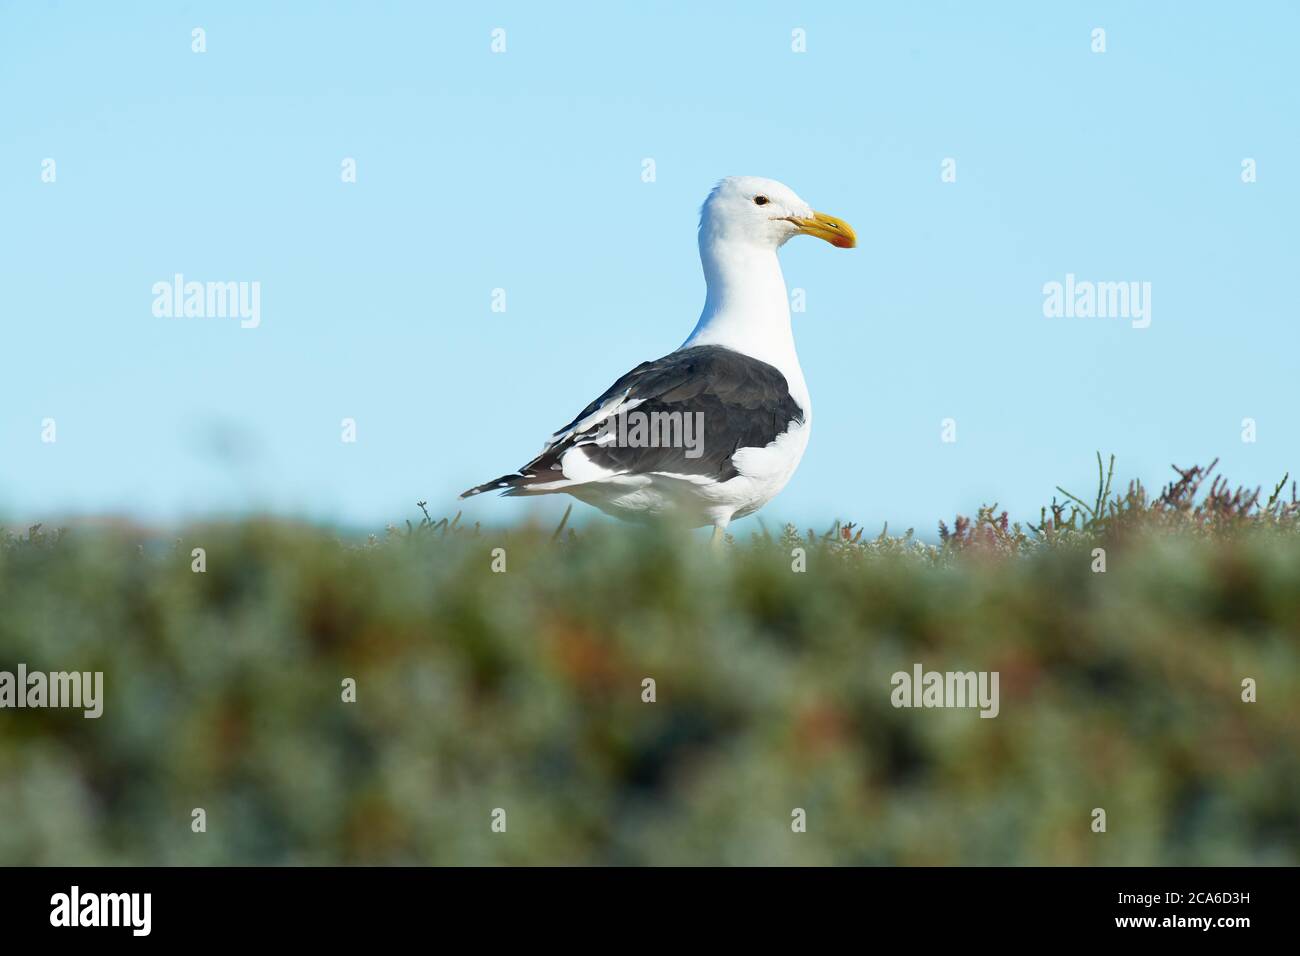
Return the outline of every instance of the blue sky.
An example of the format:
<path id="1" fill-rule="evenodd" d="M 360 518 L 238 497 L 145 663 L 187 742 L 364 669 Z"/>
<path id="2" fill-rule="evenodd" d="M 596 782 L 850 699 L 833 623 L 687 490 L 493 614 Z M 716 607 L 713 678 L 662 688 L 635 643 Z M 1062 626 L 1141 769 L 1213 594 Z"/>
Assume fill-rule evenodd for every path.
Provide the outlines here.
<path id="1" fill-rule="evenodd" d="M 630 366 L 676 348 L 695 324 L 704 295 L 695 242 L 698 205 L 716 180 L 731 173 L 775 177 L 857 229 L 860 248 L 847 252 L 804 238 L 782 251 L 787 284 L 807 291 L 795 333 L 816 411 L 810 448 L 791 485 L 761 513 L 766 521 L 827 524 L 836 517 L 932 533 L 937 519 L 992 501 L 1030 519 L 1056 486 L 1091 488 L 1097 450 L 1118 455 L 1118 474 L 1160 484 L 1180 465 L 1222 457 L 1225 472 L 1246 484 L 1269 484 L 1300 465 L 1296 296 L 1300 93 L 1294 49 L 1300 8 L 1282 2 L 1220 7 L 1176 3 L 640 4 L 623 7 L 486 4 L 65 3 L 0 4 L 0 356 L 0 519 L 14 523 L 111 512 L 157 522 L 254 508 L 373 529 L 414 515 L 419 498 L 437 515 L 456 509 L 455 493 L 525 462 L 545 437 Z M 1082 280 L 1151 282 L 1151 326 L 1136 330 L 1127 319 L 1045 318 L 1042 287 L 1070 273 Z M 260 282 L 261 324 L 154 316 L 152 285 L 179 273 L 192 280 Z M 564 506 L 480 497 L 465 508 L 470 519 L 501 523 Z M 342 418 L 356 419 L 357 442 L 340 441 Z M 505 29 L 506 53 L 490 51 L 492 29 Z M 492 289 L 506 289 L 506 313 L 491 311 Z M 1257 182 L 1242 183 L 1244 158 L 1257 161 Z M 807 52 L 791 51 L 793 29 L 806 30 Z M 1256 420 L 1257 441 L 1242 442 L 1242 419 Z M 941 162 L 956 160 L 956 182 L 941 182 Z M 193 28 L 205 29 L 206 53 L 192 52 Z M 943 419 L 956 420 L 956 442 L 941 441 Z M 341 181 L 346 157 L 356 159 L 357 182 Z M 1106 52 L 1091 52 L 1096 27 L 1106 30 Z M 642 182 L 643 159 L 655 160 L 656 181 Z M 42 422 L 53 418 L 57 441 L 42 441 Z"/>

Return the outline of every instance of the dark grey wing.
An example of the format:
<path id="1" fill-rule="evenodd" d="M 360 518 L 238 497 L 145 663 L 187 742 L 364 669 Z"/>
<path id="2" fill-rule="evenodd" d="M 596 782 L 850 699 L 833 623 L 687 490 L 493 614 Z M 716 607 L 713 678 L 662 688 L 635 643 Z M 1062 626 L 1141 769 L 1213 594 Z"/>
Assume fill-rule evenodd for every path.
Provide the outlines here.
<path id="1" fill-rule="evenodd" d="M 740 448 L 769 446 L 795 422 L 803 422 L 803 411 L 790 395 L 785 376 L 772 365 L 719 346 L 702 346 L 677 351 L 656 361 L 642 364 L 626 375 L 581 413 L 565 431 L 570 432 L 523 471 L 545 470 L 572 447 L 579 446 L 594 464 L 620 474 L 664 473 L 708 476 L 722 482 L 738 474 L 730 459 Z M 580 430 L 574 428 L 602 407 L 627 393 L 613 414 Z M 669 439 L 668 443 L 648 448 L 646 440 Z M 638 422 L 646 429 L 637 437 Z M 680 439 L 690 438 L 688 447 Z"/>
<path id="2" fill-rule="evenodd" d="M 772 365 L 723 347 L 701 346 L 680 350 L 629 371 L 555 435 L 543 453 L 518 471 L 467 491 L 462 497 L 490 490 L 502 490 L 508 494 L 527 494 L 530 486 L 556 481 L 564 454 L 578 447 L 593 463 L 614 474 L 660 473 L 705 476 L 723 482 L 738 475 L 731 458 L 740 448 L 767 447 L 794 424 L 804 422 L 804 412 L 790 394 L 785 376 Z M 651 435 L 676 437 L 684 440 L 646 444 L 646 433 L 637 434 L 638 423 L 650 423 Z"/>

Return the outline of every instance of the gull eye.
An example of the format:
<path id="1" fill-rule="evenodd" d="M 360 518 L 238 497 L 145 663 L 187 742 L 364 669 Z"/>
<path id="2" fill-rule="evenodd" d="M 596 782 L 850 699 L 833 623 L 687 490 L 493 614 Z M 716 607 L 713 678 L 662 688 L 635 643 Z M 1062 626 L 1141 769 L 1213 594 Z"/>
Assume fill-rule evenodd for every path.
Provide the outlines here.
<path id="1" fill-rule="evenodd" d="M 763 195 L 759 195 L 753 198 L 754 203 L 759 206 L 766 205 L 769 201 L 768 197 Z"/>

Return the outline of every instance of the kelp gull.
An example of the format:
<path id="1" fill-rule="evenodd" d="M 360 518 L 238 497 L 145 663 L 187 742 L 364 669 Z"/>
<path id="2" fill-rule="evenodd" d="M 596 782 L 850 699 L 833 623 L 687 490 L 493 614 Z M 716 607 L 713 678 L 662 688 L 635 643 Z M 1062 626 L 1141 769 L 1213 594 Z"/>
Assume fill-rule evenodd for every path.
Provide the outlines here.
<path id="1" fill-rule="evenodd" d="M 641 519 L 671 516 L 694 527 L 712 525 L 718 538 L 731 520 L 757 511 L 787 484 L 805 451 L 811 424 L 811 404 L 793 340 L 788 296 L 777 255 L 778 248 L 795 235 L 813 235 L 841 248 L 853 248 L 857 237 L 845 221 L 813 210 L 783 183 L 755 177 L 729 177 L 716 185 L 701 208 L 699 250 L 707 285 L 706 305 L 693 332 L 675 352 L 633 368 L 548 440 L 541 454 L 516 472 L 467 490 L 462 498 L 497 489 L 510 496 L 566 493 L 620 518 Z"/>

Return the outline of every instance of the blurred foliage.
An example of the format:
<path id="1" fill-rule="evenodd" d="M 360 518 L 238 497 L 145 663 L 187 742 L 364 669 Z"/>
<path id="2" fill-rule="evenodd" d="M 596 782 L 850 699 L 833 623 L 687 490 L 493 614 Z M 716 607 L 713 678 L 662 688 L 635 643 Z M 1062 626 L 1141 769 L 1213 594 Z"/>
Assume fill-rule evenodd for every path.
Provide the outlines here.
<path id="1" fill-rule="evenodd" d="M 1294 502 L 1203 487 L 1209 470 L 1191 469 L 1157 497 L 1132 484 L 1124 495 L 1046 509 L 1039 524 L 1022 529 L 989 507 L 929 544 L 838 525 L 825 534 L 761 533 L 715 551 L 696 535 L 602 524 L 586 529 L 487 529 L 429 518 L 358 545 L 319 529 L 260 520 L 193 527 L 172 543 L 106 530 L 7 537 L 0 548 L 0 669 L 104 671 L 104 716 L 90 721 L 75 710 L 0 710 L 0 864 L 1300 864 L 1300 546 Z M 928 670 L 999 671 L 1001 714 L 892 708 L 890 676 L 919 662 Z M 1241 702 L 1244 677 L 1259 681 L 1259 703 Z M 1108 833 L 1090 832 L 1092 808 L 1106 809 Z M 207 833 L 190 832 L 194 807 L 207 810 Z M 807 811 L 807 833 L 790 831 L 794 807 Z M 507 833 L 490 831 L 493 809 L 506 809 Z M 192 548 L 206 549 L 206 572 L 191 571 Z M 341 700 L 341 681 L 357 680 L 356 703 Z M 645 677 L 656 680 L 657 702 L 641 701 Z M 1106 548 L 1106 573 L 1094 573 L 1095 547 Z M 493 573 L 494 548 L 504 548 L 505 573 Z M 803 548 L 807 572 L 791 571 Z"/>

